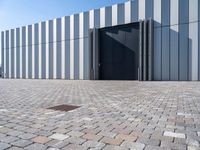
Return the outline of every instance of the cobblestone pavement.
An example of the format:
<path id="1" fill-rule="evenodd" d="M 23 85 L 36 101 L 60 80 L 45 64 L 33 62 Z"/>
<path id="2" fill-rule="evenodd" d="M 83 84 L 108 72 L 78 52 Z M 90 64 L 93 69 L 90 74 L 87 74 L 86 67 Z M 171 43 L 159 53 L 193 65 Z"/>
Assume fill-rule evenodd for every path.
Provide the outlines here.
<path id="1" fill-rule="evenodd" d="M 76 81 L 54 80 L 2 80 L 0 82 L 0 149 L 19 150 L 23 149 L 28 150 L 60 150 L 74 150 L 78 149 L 83 150 L 87 149 L 94 150 L 102 149 L 105 150 L 124 150 L 128 149 L 137 150 L 167 150 L 171 149 L 186 150 L 199 150 L 200 144 L 200 82 L 148 82 L 126 81 Z M 58 105 L 60 104 L 71 104 L 81 106 L 77 109 L 67 112 L 50 110 L 46 108 Z"/>

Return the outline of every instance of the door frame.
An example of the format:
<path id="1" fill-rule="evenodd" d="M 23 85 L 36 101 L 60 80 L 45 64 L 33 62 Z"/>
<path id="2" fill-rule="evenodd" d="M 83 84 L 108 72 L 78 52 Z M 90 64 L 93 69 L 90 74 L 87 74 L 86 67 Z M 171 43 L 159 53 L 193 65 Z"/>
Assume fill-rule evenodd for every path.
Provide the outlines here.
<path id="1" fill-rule="evenodd" d="M 116 26 L 123 26 L 132 24 L 139 23 L 139 57 L 139 65 L 138 70 L 139 68 L 138 75 L 138 80 L 141 81 L 152 81 L 153 79 L 153 47 L 154 49 L 153 45 L 154 41 L 153 40 L 154 36 L 153 33 L 153 20 L 151 19 L 147 20 L 143 20 L 139 22 L 135 22 L 126 24 L 118 25 Z M 101 28 L 92 28 L 94 29 L 89 29 L 89 45 L 90 71 L 90 80 L 99 80 L 99 75 L 100 71 L 99 67 L 100 67 L 99 59 L 100 43 L 99 33 Z M 108 26 L 111 27 L 117 27 L 115 26 Z"/>

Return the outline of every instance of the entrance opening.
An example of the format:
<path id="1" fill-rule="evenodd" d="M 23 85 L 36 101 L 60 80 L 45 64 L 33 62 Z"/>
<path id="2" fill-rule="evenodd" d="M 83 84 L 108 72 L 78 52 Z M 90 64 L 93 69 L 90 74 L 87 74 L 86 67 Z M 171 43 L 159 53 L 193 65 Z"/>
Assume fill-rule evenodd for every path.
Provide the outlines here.
<path id="1" fill-rule="evenodd" d="M 133 23 L 114 26 L 97 29 L 90 29 L 90 40 L 91 62 L 91 79 L 100 80 L 142 80 L 140 81 L 147 80 L 152 80 L 152 38 L 152 20 L 148 21 L 144 21 Z"/>
<path id="2" fill-rule="evenodd" d="M 100 42 L 99 49 L 99 79 L 106 80 L 138 80 L 138 74 L 139 46 L 139 23 L 132 23 L 134 24 L 123 25 L 112 27 L 107 27 L 99 30 L 99 38 Z"/>

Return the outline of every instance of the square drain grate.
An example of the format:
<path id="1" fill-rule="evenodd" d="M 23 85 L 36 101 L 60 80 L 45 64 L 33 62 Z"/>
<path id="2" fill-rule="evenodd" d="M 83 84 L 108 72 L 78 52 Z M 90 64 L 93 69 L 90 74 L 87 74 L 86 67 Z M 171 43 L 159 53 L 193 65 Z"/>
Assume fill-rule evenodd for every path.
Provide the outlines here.
<path id="1" fill-rule="evenodd" d="M 59 110 L 60 111 L 67 111 L 65 112 L 73 110 L 80 107 L 81 106 L 67 105 L 59 105 L 57 106 L 56 106 L 48 108 L 47 109 Z"/>

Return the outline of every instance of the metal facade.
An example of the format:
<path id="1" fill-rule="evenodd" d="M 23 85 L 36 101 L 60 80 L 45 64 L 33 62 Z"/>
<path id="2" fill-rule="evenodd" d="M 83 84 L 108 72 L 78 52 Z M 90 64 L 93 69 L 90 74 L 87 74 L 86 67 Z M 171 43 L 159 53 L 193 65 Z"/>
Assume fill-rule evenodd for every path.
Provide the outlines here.
<path id="1" fill-rule="evenodd" d="M 153 67 L 154 68 L 153 75 L 153 80 L 200 80 L 200 4 L 199 0 L 133 0 L 123 4 L 119 4 L 73 15 L 55 19 L 1 32 L 1 40 L 0 44 L 2 52 L 2 69 L 4 78 L 57 79 L 90 79 L 90 64 L 89 39 L 88 37 L 89 29 L 109 26 L 127 23 L 136 22 L 142 19 L 147 19 L 152 18 L 154 21 L 154 46 L 153 50 L 154 54 Z"/>

